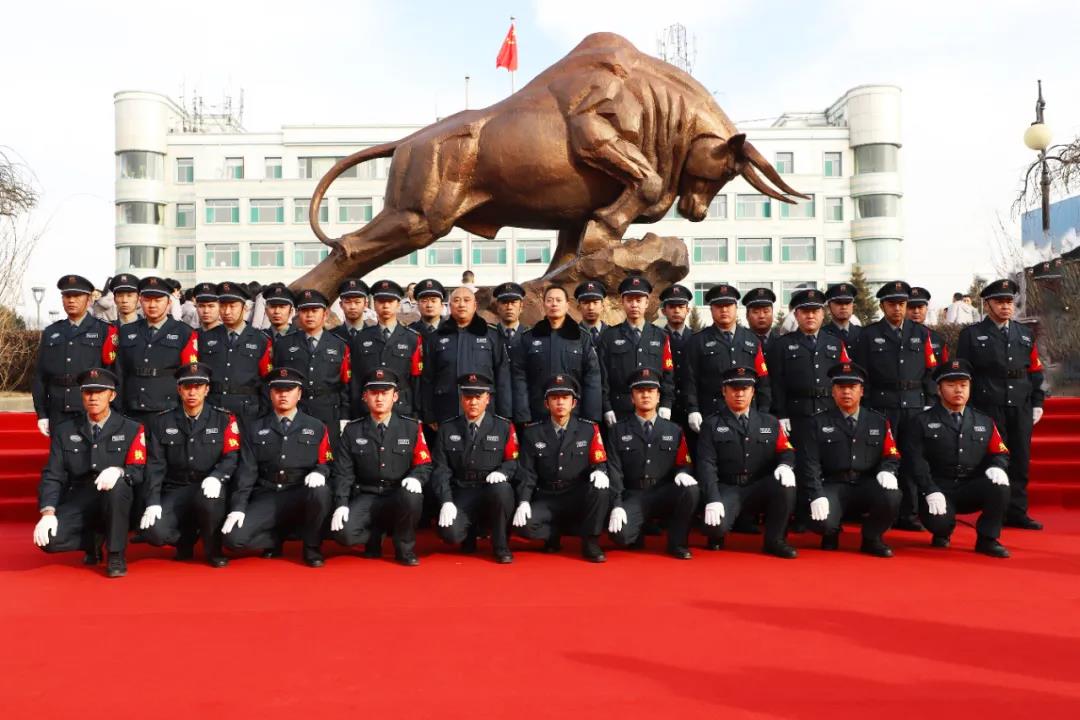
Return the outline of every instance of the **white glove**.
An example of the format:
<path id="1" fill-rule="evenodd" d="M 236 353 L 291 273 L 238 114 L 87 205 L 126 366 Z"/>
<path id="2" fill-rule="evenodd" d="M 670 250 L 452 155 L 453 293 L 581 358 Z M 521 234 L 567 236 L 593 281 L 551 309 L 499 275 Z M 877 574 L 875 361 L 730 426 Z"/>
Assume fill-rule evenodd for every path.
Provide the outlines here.
<path id="1" fill-rule="evenodd" d="M 612 508 L 609 521 L 608 530 L 611 533 L 619 533 L 627 522 L 627 512 L 621 507 Z"/>
<path id="2" fill-rule="evenodd" d="M 119 479 L 123 476 L 124 472 L 123 468 L 114 466 L 105 469 L 100 472 L 95 481 L 96 488 L 100 491 L 107 491 L 111 490 Z"/>
<path id="3" fill-rule="evenodd" d="M 1044 413 L 1044 408 L 1040 407 L 1033 407 L 1033 424 L 1038 424 L 1042 417 Z M 46 423 L 46 428 L 43 432 L 48 436 L 47 420 Z M 39 421 L 39 429 L 40 425 L 41 421 Z"/>
<path id="4" fill-rule="evenodd" d="M 820 497 L 810 502 L 811 519 L 814 521 L 823 521 L 827 519 L 830 511 L 828 498 L 824 497 Z"/>
<path id="5" fill-rule="evenodd" d="M 422 487 L 420 481 L 412 477 L 407 477 L 402 480 L 401 485 L 403 487 L 409 492 L 420 494 L 422 493 Z"/>
<path id="6" fill-rule="evenodd" d="M 39 432 L 46 437 L 50 436 L 49 421 L 46 417 L 41 419 L 37 420 L 37 425 Z M 1036 408 L 1036 410 L 1041 410 L 1041 408 Z"/>
<path id="7" fill-rule="evenodd" d="M 923 409 L 923 411 L 927 411 L 931 409 L 934 406 L 925 406 L 921 409 Z"/>
<path id="8" fill-rule="evenodd" d="M 521 502 L 518 507 L 512 520 L 513 527 L 523 527 L 531 517 L 531 507 L 529 502 Z"/>
<path id="9" fill-rule="evenodd" d="M 1007 474 L 1003 469 L 996 467 L 990 467 L 985 471 L 985 475 L 991 480 L 993 484 L 1007 486 L 1009 485 L 1009 479 Z"/>
<path id="10" fill-rule="evenodd" d="M 796 479 L 792 468 L 784 464 L 778 465 L 774 471 L 774 478 L 779 481 L 783 487 L 791 488 L 796 486 Z"/>
<path id="11" fill-rule="evenodd" d="M 162 505 L 151 505 L 146 507 L 140 521 L 140 529 L 145 530 L 153 526 L 162 516 Z"/>
<path id="12" fill-rule="evenodd" d="M 877 472 L 876 478 L 881 487 L 887 490 L 898 490 L 898 481 L 896 477 L 892 472 L 886 471 Z"/>
<path id="13" fill-rule="evenodd" d="M 935 492 L 927 495 L 926 499 L 930 515 L 942 515 L 946 513 L 946 499 L 942 492 Z"/>
<path id="14" fill-rule="evenodd" d="M 337 508 L 336 508 L 332 516 L 330 527 L 331 531 L 335 532 L 342 531 L 349 518 L 349 506 L 342 506 Z"/>
<path id="15" fill-rule="evenodd" d="M 438 523 L 440 527 L 446 528 L 452 526 L 457 516 L 458 511 L 453 502 L 446 502 L 442 504 L 440 511 Z"/>
<path id="16" fill-rule="evenodd" d="M 244 522 L 245 516 L 244 512 L 233 511 L 228 514 L 222 528 L 222 534 L 228 534 L 232 531 L 234 527 L 242 527 Z"/>
<path id="17" fill-rule="evenodd" d="M 696 433 L 700 431 L 703 420 L 702 415 L 698 412 L 689 413 L 687 421 L 690 429 Z"/>
<path id="18" fill-rule="evenodd" d="M 671 409 L 666 407 L 662 407 L 658 408 L 657 413 L 660 417 L 666 420 L 670 420 L 671 416 Z"/>
<path id="19" fill-rule="evenodd" d="M 705 524 L 709 526 L 718 526 L 725 515 L 724 507 L 722 502 L 710 502 L 705 505 L 705 512 L 704 514 Z"/>
<path id="20" fill-rule="evenodd" d="M 684 487 L 688 487 L 697 485 L 696 479 L 692 476 L 684 472 L 680 472 L 675 476 L 674 481 L 677 486 Z"/>
<path id="21" fill-rule="evenodd" d="M 208 476 L 202 481 L 201 488 L 205 497 L 209 499 L 219 499 L 222 485 L 220 480 L 212 476 Z"/>
<path id="22" fill-rule="evenodd" d="M 324 486 L 326 482 L 325 476 L 320 473 L 314 472 L 310 472 L 305 476 L 304 483 L 308 488 L 316 488 Z"/>
<path id="23" fill-rule="evenodd" d="M 507 477 L 501 472 L 497 471 L 493 471 L 487 475 L 486 482 L 490 484 L 495 484 L 505 482 L 507 482 Z"/>
<path id="24" fill-rule="evenodd" d="M 43 515 L 34 528 L 33 536 L 35 545 L 40 547 L 44 547 L 50 542 L 50 536 L 55 537 L 58 527 L 58 521 L 55 515 Z"/>
<path id="25" fill-rule="evenodd" d="M 610 482 L 608 477 L 604 472 L 597 470 L 599 471 L 593 471 L 590 475 L 590 481 L 594 484 L 597 489 L 604 489 L 609 488 Z"/>
<path id="26" fill-rule="evenodd" d="M 616 414 L 612 411 L 608 411 L 604 413 L 604 420 L 607 426 L 612 427 L 617 421 Z"/>
<path id="27" fill-rule="evenodd" d="M 346 419 L 341 419 L 339 422 L 339 433 L 343 431 L 350 421 Z"/>
<path id="28" fill-rule="evenodd" d="M 783 418 L 778 420 L 785 433 L 786 434 L 790 435 L 791 431 L 791 423 L 789 418 Z"/>

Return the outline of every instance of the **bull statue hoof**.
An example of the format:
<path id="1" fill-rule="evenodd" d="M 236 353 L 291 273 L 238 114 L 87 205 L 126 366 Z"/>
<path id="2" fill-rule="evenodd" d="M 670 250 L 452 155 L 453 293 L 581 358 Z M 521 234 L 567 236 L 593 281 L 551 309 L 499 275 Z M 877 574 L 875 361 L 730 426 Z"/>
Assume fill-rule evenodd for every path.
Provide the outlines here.
<path id="1" fill-rule="evenodd" d="M 608 291 L 604 321 L 613 325 L 625 319 L 618 303 L 617 289 L 620 282 L 630 274 L 638 274 L 647 279 L 653 286 L 646 315 L 650 320 L 655 319 L 659 308 L 659 294 L 668 287 L 686 277 L 689 271 L 689 255 L 686 245 L 680 238 L 646 233 L 642 239 L 616 240 L 603 247 L 593 249 L 538 278 L 522 283 L 525 293 L 521 322 L 530 326 L 543 318 L 543 291 L 552 284 L 563 287 L 571 299 L 577 285 L 586 280 L 602 281 Z M 478 306 L 488 321 L 494 323 L 498 321 L 491 287 L 482 287 L 477 290 Z M 579 319 L 575 306 L 571 303 L 571 314 Z"/>

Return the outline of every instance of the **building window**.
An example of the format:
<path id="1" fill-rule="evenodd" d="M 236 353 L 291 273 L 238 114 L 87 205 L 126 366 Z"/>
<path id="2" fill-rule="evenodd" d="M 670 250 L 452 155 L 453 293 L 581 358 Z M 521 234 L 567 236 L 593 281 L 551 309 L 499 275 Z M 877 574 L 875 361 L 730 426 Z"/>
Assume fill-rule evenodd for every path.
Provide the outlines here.
<path id="1" fill-rule="evenodd" d="M 283 199 L 252 199 L 250 202 L 250 223 L 284 223 L 284 203 Z"/>
<path id="2" fill-rule="evenodd" d="M 341 198 L 338 202 L 339 213 L 338 214 L 338 222 L 343 223 L 361 223 L 371 221 L 373 213 L 372 200 L 369 196 L 368 198 Z"/>
<path id="3" fill-rule="evenodd" d="M 151 246 L 128 246 L 117 248 L 117 269 L 142 269 L 157 270 L 163 253 L 162 248 Z"/>
<path id="4" fill-rule="evenodd" d="M 340 177 L 345 178 L 352 178 L 364 180 L 371 180 L 375 179 L 377 162 L 373 160 L 370 160 L 347 169 L 342 173 Z M 344 159 L 340 157 L 332 158 L 334 163 Z"/>
<path id="5" fill-rule="evenodd" d="M 117 225 L 145 224 L 164 225 L 164 204 L 145 202 L 121 202 L 116 204 L 117 210 Z"/>
<path id="6" fill-rule="evenodd" d="M 825 152 L 823 163 L 823 175 L 826 177 L 842 177 L 842 152 Z"/>
<path id="7" fill-rule="evenodd" d="M 253 268 L 268 267 L 284 267 L 284 245 L 281 243 L 253 243 L 250 247 L 250 265 Z"/>
<path id="8" fill-rule="evenodd" d="M 205 264 L 207 268 L 238 268 L 240 264 L 240 253 L 238 244 L 207 244 L 206 249 Z"/>
<path id="9" fill-rule="evenodd" d="M 781 218 L 795 219 L 813 219 L 815 216 L 815 196 L 811 195 L 809 200 L 795 199 L 795 204 L 779 203 L 780 215 Z"/>
<path id="10" fill-rule="evenodd" d="M 298 198 L 293 200 L 294 206 L 294 223 L 307 223 L 311 198 L 300 199 Z M 329 199 L 324 197 L 319 208 L 319 223 L 329 223 L 329 207 L 330 203 Z"/>
<path id="11" fill-rule="evenodd" d="M 458 240 L 440 240 L 427 249 L 427 265 L 462 265 L 462 241 Z"/>
<path id="12" fill-rule="evenodd" d="M 794 172 L 793 153 L 789 152 L 777 152 L 775 164 L 777 172 L 781 174 L 791 174 Z"/>
<path id="13" fill-rule="evenodd" d="M 855 174 L 864 174 L 882 172 L 896 172 L 898 165 L 898 147 L 890 144 L 869 144 L 854 148 Z"/>
<path id="14" fill-rule="evenodd" d="M 550 241 L 539 239 L 528 239 L 526 240 L 519 240 L 517 244 L 517 264 L 524 264 L 534 263 L 538 264 L 546 264 L 551 262 L 551 250 Z"/>
<path id="15" fill-rule="evenodd" d="M 863 195 L 855 199 L 858 218 L 889 217 L 897 217 L 899 212 L 899 196 L 888 194 Z"/>
<path id="16" fill-rule="evenodd" d="M 845 262 L 845 242 L 842 238 L 838 240 L 826 240 L 826 254 L 825 261 L 827 265 L 843 265 Z"/>
<path id="17" fill-rule="evenodd" d="M 239 199 L 227 199 L 225 200 L 206 200 L 206 224 L 239 224 Z"/>
<path id="18" fill-rule="evenodd" d="M 188 184 L 193 183 L 193 158 L 178 158 L 176 162 L 176 182 L 179 184 Z"/>
<path id="19" fill-rule="evenodd" d="M 195 208 L 194 204 L 188 203 L 178 203 L 176 206 L 176 228 L 191 228 L 195 226 Z"/>
<path id="20" fill-rule="evenodd" d="M 385 264 L 389 265 L 397 265 L 418 266 L 418 251 L 413 251 L 406 255 L 397 258 Z"/>
<path id="21" fill-rule="evenodd" d="M 279 157 L 265 157 L 265 172 L 264 177 L 267 179 L 282 179 L 282 159 Z"/>
<path id="22" fill-rule="evenodd" d="M 716 196 L 709 205 L 707 217 L 713 219 L 727 219 L 727 196 L 722 194 Z"/>
<path id="23" fill-rule="evenodd" d="M 736 216 L 739 219 L 764 218 L 771 218 L 771 208 L 770 199 L 768 196 L 757 194 L 737 195 Z"/>
<path id="24" fill-rule="evenodd" d="M 781 239 L 781 262 L 816 262 L 816 238 L 812 237 L 790 237 Z"/>
<path id="25" fill-rule="evenodd" d="M 693 241 L 693 261 L 700 263 L 726 263 L 728 260 L 728 242 L 727 238 L 695 238 Z"/>
<path id="26" fill-rule="evenodd" d="M 478 241 L 474 240 L 472 244 L 472 265 L 487 264 L 498 264 L 505 265 L 507 261 L 507 253 L 505 241 L 492 241 L 488 240 L 482 241 Z"/>
<path id="27" fill-rule="evenodd" d="M 244 179 L 244 159 L 233 157 L 225 159 L 225 179 Z"/>
<path id="28" fill-rule="evenodd" d="M 694 284 L 694 304 L 698 306 L 706 306 L 705 297 L 708 291 L 713 287 L 719 284 L 723 284 L 720 282 L 699 282 Z"/>
<path id="29" fill-rule="evenodd" d="M 738 238 L 738 262 L 743 263 L 749 263 L 772 262 L 772 243 L 771 238 Z"/>
<path id="30" fill-rule="evenodd" d="M 768 288 L 770 291 L 774 290 L 774 283 L 771 281 L 739 281 L 736 285 L 742 295 L 756 288 Z"/>
<path id="31" fill-rule="evenodd" d="M 125 151 L 117 153 L 117 175 L 119 179 L 139 179 L 160 180 L 163 176 L 164 156 L 158 153 L 143 151 Z"/>
<path id="32" fill-rule="evenodd" d="M 180 247 L 176 249 L 176 270 L 182 272 L 195 272 L 195 247 Z"/>
<path id="33" fill-rule="evenodd" d="M 337 162 L 338 158 L 334 157 L 298 157 L 298 177 L 301 179 L 310 179 L 324 176 L 329 169 Z M 349 173 L 345 173 L 341 177 L 349 177 Z"/>
<path id="34" fill-rule="evenodd" d="M 328 255 L 329 249 L 327 246 L 321 243 L 296 243 L 294 246 L 294 258 L 293 263 L 294 267 L 309 267 L 317 264 Z"/>
<path id="35" fill-rule="evenodd" d="M 784 307 L 788 307 L 790 303 L 792 294 L 801 289 L 816 288 L 816 283 L 812 281 L 786 281 L 782 283 L 782 289 L 780 301 Z"/>
<path id="36" fill-rule="evenodd" d="M 844 220 L 843 205 L 843 198 L 837 197 L 826 198 L 826 205 L 825 220 L 831 222 L 840 222 Z"/>

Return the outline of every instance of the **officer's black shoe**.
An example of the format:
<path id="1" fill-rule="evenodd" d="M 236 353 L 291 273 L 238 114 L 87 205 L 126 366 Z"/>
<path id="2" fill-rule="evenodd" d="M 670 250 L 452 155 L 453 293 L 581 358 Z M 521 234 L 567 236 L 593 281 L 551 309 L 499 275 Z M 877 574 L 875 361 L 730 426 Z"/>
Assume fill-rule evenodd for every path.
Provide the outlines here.
<path id="1" fill-rule="evenodd" d="M 831 551 L 838 550 L 839 546 L 839 533 L 827 533 L 822 536 L 821 545 L 821 549 Z"/>
<path id="2" fill-rule="evenodd" d="M 469 554 L 474 554 L 477 550 L 477 539 L 476 535 L 470 533 L 462 542 L 460 548 L 462 553 Z"/>
<path id="3" fill-rule="evenodd" d="M 117 578 L 125 576 L 127 571 L 126 562 L 124 555 L 118 552 L 110 552 L 108 555 L 106 574 L 108 578 Z"/>
<path id="4" fill-rule="evenodd" d="M 627 546 L 629 550 L 642 550 L 646 549 L 646 544 L 645 535 L 643 532 L 634 542 Z"/>
<path id="5" fill-rule="evenodd" d="M 711 551 L 715 551 L 723 549 L 725 542 L 725 538 L 722 536 L 717 538 L 709 538 L 707 541 L 706 548 Z"/>
<path id="6" fill-rule="evenodd" d="M 1010 558 L 1010 553 L 998 540 L 984 537 L 978 537 L 975 547 L 976 552 L 997 558 Z"/>
<path id="7" fill-rule="evenodd" d="M 797 549 L 784 542 L 773 544 L 768 544 L 764 546 L 763 550 L 766 554 L 785 559 L 794 559 L 798 557 Z"/>
<path id="8" fill-rule="evenodd" d="M 325 562 L 321 552 L 305 549 L 303 561 L 308 567 L 319 568 L 324 566 Z"/>
<path id="9" fill-rule="evenodd" d="M 367 558 L 377 559 L 382 557 L 382 537 L 381 535 L 377 537 L 373 537 L 365 544 L 365 548 L 362 555 Z"/>
<path id="10" fill-rule="evenodd" d="M 1026 515 L 1024 516 L 1008 519 L 1004 523 L 1006 527 L 1028 530 L 1038 531 L 1043 529 L 1043 524 Z"/>
<path id="11" fill-rule="evenodd" d="M 871 540 L 863 540 L 861 545 L 860 552 L 876 557 L 885 558 L 889 558 L 893 557 L 893 552 L 891 548 L 880 539 L 873 539 Z"/>
<path id="12" fill-rule="evenodd" d="M 893 527 L 893 529 L 904 531 L 921 532 L 926 529 L 916 517 L 902 517 L 897 520 Z"/>
<path id="13" fill-rule="evenodd" d="M 542 549 L 544 553 L 556 553 L 561 552 L 562 547 L 561 544 L 561 537 L 557 535 L 552 535 L 545 543 Z"/>
<path id="14" fill-rule="evenodd" d="M 513 555 L 509 549 L 498 549 L 494 551 L 494 558 L 497 564 L 509 564 L 513 562 Z"/>
<path id="15" fill-rule="evenodd" d="M 261 556 L 262 558 L 267 559 L 279 558 L 283 556 L 283 544 L 279 543 L 271 548 L 264 550 Z"/>
<path id="16" fill-rule="evenodd" d="M 86 551 L 83 558 L 83 565 L 95 566 L 101 562 L 102 558 L 101 547 L 96 546 Z"/>
<path id="17" fill-rule="evenodd" d="M 685 547 L 680 546 L 667 549 L 668 554 L 677 559 L 684 560 L 692 559 L 692 555 L 689 549 Z"/>
<path id="18" fill-rule="evenodd" d="M 194 558 L 194 548 L 190 545 L 177 545 L 175 553 L 173 560 L 177 561 L 188 561 Z"/>
<path id="19" fill-rule="evenodd" d="M 582 540 L 582 554 L 583 558 L 590 562 L 599 563 L 606 562 L 606 557 L 599 545 L 597 539 L 589 537 Z"/>
<path id="20" fill-rule="evenodd" d="M 761 531 L 754 518 L 747 515 L 741 515 L 735 522 L 732 528 L 733 532 L 743 534 L 760 535 Z"/>
<path id="21" fill-rule="evenodd" d="M 211 567 L 216 568 L 222 568 L 227 566 L 229 561 L 227 557 L 221 556 L 213 556 L 207 558 L 207 562 Z"/>
<path id="22" fill-rule="evenodd" d="M 417 566 L 420 564 L 418 559 L 413 552 L 403 552 L 395 555 L 396 562 L 404 566 Z"/>
<path id="23" fill-rule="evenodd" d="M 949 536 L 934 535 L 931 542 L 932 547 L 944 549 L 949 548 L 951 544 L 951 540 Z"/>

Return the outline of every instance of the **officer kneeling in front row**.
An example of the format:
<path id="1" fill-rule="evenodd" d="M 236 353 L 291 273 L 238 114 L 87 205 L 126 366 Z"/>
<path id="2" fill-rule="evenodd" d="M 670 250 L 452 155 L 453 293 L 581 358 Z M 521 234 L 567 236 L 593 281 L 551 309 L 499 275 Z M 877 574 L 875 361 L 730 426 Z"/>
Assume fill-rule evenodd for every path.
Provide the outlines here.
<path id="1" fill-rule="evenodd" d="M 330 523 L 334 540 L 347 547 L 366 544 L 366 557 L 380 557 L 383 533 L 392 532 L 396 561 L 407 566 L 419 565 L 415 552 L 415 536 L 423 505 L 423 487 L 431 475 L 432 461 L 420 422 L 397 414 L 394 409 L 399 400 L 397 375 L 388 369 L 379 368 L 369 372 L 364 381 L 362 397 L 369 415 L 346 424 L 341 436 L 339 454 L 335 461 L 333 478 L 336 509 Z"/>
<path id="2" fill-rule="evenodd" d="M 861 366 L 851 362 L 840 362 L 827 371 L 832 384 L 831 395 L 837 406 L 815 416 L 802 441 L 796 447 L 800 480 L 809 499 L 810 515 L 816 530 L 823 535 L 821 547 L 826 550 L 837 550 L 844 516 L 867 514 L 862 523 L 862 552 L 879 557 L 892 557 L 892 551 L 881 538 L 896 519 L 901 499 L 897 476 L 900 458 L 889 424 L 884 415 L 860 406 L 867 373 Z"/>
<path id="3" fill-rule="evenodd" d="M 598 426 L 573 414 L 581 393 L 576 381 L 568 375 L 556 374 L 545 385 L 545 402 L 550 418 L 527 425 L 523 432 L 517 493 L 518 505 L 512 523 L 523 537 L 545 541 L 544 552 L 558 552 L 561 548 L 560 535 L 566 528 L 582 536 L 582 557 L 592 562 L 604 562 L 606 558 L 597 542 L 609 509 L 610 495 L 606 453 Z"/>
<path id="4" fill-rule="evenodd" d="M 149 451 L 143 495 L 146 506 L 140 525 L 144 539 L 154 546 L 175 545 L 177 560 L 191 560 L 197 536 L 202 536 L 207 562 L 214 567 L 224 567 L 227 563 L 221 548 L 221 526 L 226 513 L 225 485 L 235 473 L 240 455 L 240 439 L 237 421 L 233 414 L 208 406 L 206 400 L 211 386 L 212 372 L 208 363 L 193 363 L 181 367 L 175 373 L 181 407 L 161 414 L 152 420 L 149 433 Z"/>
<path id="5" fill-rule="evenodd" d="M 650 368 L 643 368 L 631 375 L 629 383 L 631 398 L 635 411 L 631 418 L 616 423 L 610 431 L 608 464 L 613 508 L 611 512 L 608 529 L 613 540 L 620 545 L 638 548 L 644 547 L 644 524 L 658 518 L 668 529 L 667 552 L 678 559 L 691 559 L 688 540 L 690 525 L 699 500 L 698 483 L 691 474 L 691 460 L 682 428 L 677 424 L 658 415 L 661 384 L 659 374 Z"/>
<path id="6" fill-rule="evenodd" d="M 91 566 L 99 562 L 100 533 L 104 534 L 108 556 L 107 577 L 120 577 L 126 574 L 125 552 L 128 538 L 129 516 L 135 487 L 142 482 L 146 456 L 144 432 L 140 424 L 109 409 L 116 396 L 117 376 L 108 370 L 95 368 L 81 372 L 78 378 L 85 415 L 62 422 L 52 428 L 49 458 L 39 486 L 39 507 L 42 516 L 34 530 L 34 543 L 49 553 L 83 550 L 86 554 L 83 562 Z"/>
<path id="7" fill-rule="evenodd" d="M 514 509 L 514 492 L 510 483 L 514 479 L 518 465 L 519 447 L 514 425 L 507 419 L 488 412 L 494 381 L 487 376 L 476 373 L 461 376 L 458 383 L 463 414 L 440 424 L 434 449 L 434 468 L 432 474 L 434 493 L 440 504 L 438 533 L 447 543 L 461 543 L 463 552 L 474 552 L 480 526 L 490 531 L 493 552 L 497 563 L 511 563 L 513 558 L 508 546 L 508 529 Z"/>
<path id="8" fill-rule="evenodd" d="M 298 410 L 297 406 L 306 380 L 299 370 L 282 366 L 269 374 L 271 412 L 244 425 L 240 462 L 235 475 L 235 487 L 230 502 L 230 509 L 222 530 L 226 546 L 235 550 L 250 548 L 262 549 L 264 558 L 281 556 L 283 542 L 295 533 L 302 539 L 304 563 L 311 567 L 321 567 L 324 563 L 321 548 L 323 525 L 330 511 L 331 495 L 327 482 L 332 457 L 329 434 L 323 422 Z"/>
<path id="9" fill-rule="evenodd" d="M 1010 498 L 1009 478 L 1007 472 L 1009 452 L 993 420 L 987 415 L 967 406 L 970 394 L 972 369 L 968 360 L 958 359 L 939 365 L 934 376 L 938 384 L 939 403 L 912 420 L 902 445 L 904 459 L 923 497 L 920 507 L 923 524 L 933 535 L 932 545 L 947 548 L 956 523 L 956 514 L 983 510 L 976 524 L 978 537 L 974 550 L 992 557 L 1007 558 L 1010 554 L 998 541 Z"/>
<path id="10" fill-rule="evenodd" d="M 708 547 L 713 550 L 721 548 L 725 537 L 742 513 L 754 515 L 764 511 L 766 518 L 763 552 L 785 559 L 797 558 L 797 551 L 786 542 L 787 523 L 795 505 L 796 481 L 794 472 L 795 452 L 778 419 L 752 407 L 757 375 L 753 367 L 739 365 L 722 372 L 722 390 L 725 407 L 702 423 L 697 445 L 698 459 L 697 474 L 704 498 L 704 531 L 709 539 Z"/>

